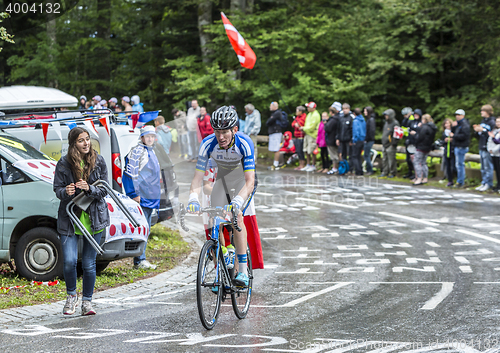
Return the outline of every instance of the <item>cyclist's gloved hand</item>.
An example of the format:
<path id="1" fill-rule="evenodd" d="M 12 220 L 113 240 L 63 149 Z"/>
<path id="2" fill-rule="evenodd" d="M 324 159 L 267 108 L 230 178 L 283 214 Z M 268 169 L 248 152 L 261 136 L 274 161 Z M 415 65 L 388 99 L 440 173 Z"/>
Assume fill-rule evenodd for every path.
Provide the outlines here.
<path id="1" fill-rule="evenodd" d="M 238 195 L 235 197 L 234 197 L 230 204 L 225 206 L 224 208 L 227 213 L 232 213 L 233 209 L 235 212 L 236 215 L 237 213 L 237 211 L 242 208 L 244 201 L 242 197 Z"/>
<path id="2" fill-rule="evenodd" d="M 200 202 L 199 201 L 198 196 L 196 193 L 192 193 L 190 196 L 187 208 L 187 212 L 190 213 L 196 213 L 200 212 L 201 208 Z"/>

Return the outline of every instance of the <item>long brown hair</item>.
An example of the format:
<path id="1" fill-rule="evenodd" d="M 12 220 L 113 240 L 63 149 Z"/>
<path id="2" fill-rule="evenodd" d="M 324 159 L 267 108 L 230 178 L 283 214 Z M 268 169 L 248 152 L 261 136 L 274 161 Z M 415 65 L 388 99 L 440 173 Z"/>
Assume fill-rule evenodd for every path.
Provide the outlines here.
<path id="1" fill-rule="evenodd" d="M 76 143 L 80 134 L 85 133 L 90 136 L 89 132 L 85 129 L 81 127 L 76 127 L 71 129 L 68 135 L 68 141 L 69 145 L 67 154 L 70 165 L 75 181 L 82 179 L 88 181 L 90 174 L 94 168 L 96 163 L 97 155 L 96 151 L 92 148 L 92 144 L 90 141 L 90 148 L 88 153 L 82 156 L 76 147 Z M 82 159 L 84 162 L 84 168 L 81 167 L 81 163 Z"/>
<path id="2" fill-rule="evenodd" d="M 443 131 L 447 128 L 445 126 L 446 122 L 449 122 L 450 124 L 450 129 L 451 129 L 453 125 L 452 126 L 453 120 L 450 118 L 445 118 L 443 122 L 443 123 L 442 127 Z"/>

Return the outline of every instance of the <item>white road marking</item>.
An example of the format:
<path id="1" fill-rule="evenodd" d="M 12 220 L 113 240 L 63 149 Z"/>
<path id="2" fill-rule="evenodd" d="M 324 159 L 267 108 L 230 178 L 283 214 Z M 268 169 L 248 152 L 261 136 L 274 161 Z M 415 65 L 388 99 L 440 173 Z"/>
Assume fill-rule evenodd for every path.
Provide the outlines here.
<path id="1" fill-rule="evenodd" d="M 412 230 L 413 233 L 434 233 L 439 232 L 441 231 L 437 229 L 432 227 L 426 227 L 426 228 L 418 230 Z"/>
<path id="2" fill-rule="evenodd" d="M 426 244 L 430 246 L 435 248 L 440 247 L 441 247 L 440 245 L 434 242 L 425 242 Z"/>
<path id="3" fill-rule="evenodd" d="M 316 297 L 325 294 L 329 292 L 343 287 L 355 283 L 353 282 L 342 282 L 330 287 L 326 288 L 317 292 L 310 294 L 298 299 L 292 301 L 283 305 L 283 307 L 293 307 L 299 304 Z"/>
<path id="4" fill-rule="evenodd" d="M 312 238 L 326 238 L 335 237 L 339 237 L 339 234 L 337 233 L 331 232 L 333 233 L 314 233 L 312 234 Z"/>
<path id="5" fill-rule="evenodd" d="M 453 290 L 454 282 L 444 282 L 443 281 L 441 290 L 428 301 L 425 304 L 420 310 L 432 310 L 436 308 L 452 291 Z"/>
<path id="6" fill-rule="evenodd" d="M 259 233 L 262 234 L 269 233 L 273 234 L 274 233 L 285 233 L 289 231 L 285 229 L 280 227 L 276 227 L 274 228 L 259 228 Z"/>
<path id="7" fill-rule="evenodd" d="M 460 268 L 461 272 L 466 273 L 471 273 L 473 272 L 470 266 L 459 266 L 459 270 Z"/>
<path id="8" fill-rule="evenodd" d="M 297 200 L 306 201 L 308 202 L 324 204 L 340 207 L 348 208 L 352 209 L 356 209 L 359 207 L 355 206 L 337 203 L 335 202 L 320 200 L 313 199 L 307 198 L 299 197 L 295 199 Z"/>
<path id="9" fill-rule="evenodd" d="M 255 195 L 269 196 L 273 196 L 274 194 L 262 192 L 255 192 Z"/>
<path id="10" fill-rule="evenodd" d="M 290 259 L 295 258 L 293 259 L 302 258 L 320 258 L 320 256 L 308 256 L 308 254 L 299 254 L 296 256 L 285 256 L 279 257 L 285 259 Z"/>
<path id="11" fill-rule="evenodd" d="M 461 256 L 455 256 L 455 260 L 459 262 L 459 263 L 463 263 L 466 264 L 470 263 L 465 257 Z"/>
<path id="12" fill-rule="evenodd" d="M 304 207 L 302 210 L 304 211 L 305 209 L 306 211 L 311 210 L 317 210 L 320 208 L 312 206 L 307 206 L 308 207 Z"/>
<path id="13" fill-rule="evenodd" d="M 295 239 L 298 237 L 287 237 L 287 235 L 285 234 L 281 235 L 279 235 L 273 238 L 268 238 L 270 237 L 264 238 L 261 239 L 265 240 L 282 240 Z"/>
<path id="14" fill-rule="evenodd" d="M 322 260 L 316 260 L 312 263 L 298 263 L 298 265 L 338 265 L 338 263 L 326 263 Z"/>
<path id="15" fill-rule="evenodd" d="M 275 274 L 322 274 L 325 272 L 310 272 L 310 268 L 301 268 L 295 271 L 285 271 L 275 272 Z"/>
<path id="16" fill-rule="evenodd" d="M 385 230 L 389 233 L 399 235 L 404 234 L 396 230 L 390 229 Z"/>
<path id="17" fill-rule="evenodd" d="M 396 214 L 387 212 L 379 212 L 379 214 L 385 215 L 391 217 L 398 218 L 406 220 L 415 222 L 420 223 L 434 227 L 438 226 L 438 224 L 433 222 L 431 222 L 424 220 L 412 217 L 401 215 Z"/>
<path id="18" fill-rule="evenodd" d="M 308 249 L 308 247 L 299 247 L 299 249 L 295 250 L 281 250 L 284 252 L 315 252 L 319 252 L 322 250 L 320 249 Z"/>

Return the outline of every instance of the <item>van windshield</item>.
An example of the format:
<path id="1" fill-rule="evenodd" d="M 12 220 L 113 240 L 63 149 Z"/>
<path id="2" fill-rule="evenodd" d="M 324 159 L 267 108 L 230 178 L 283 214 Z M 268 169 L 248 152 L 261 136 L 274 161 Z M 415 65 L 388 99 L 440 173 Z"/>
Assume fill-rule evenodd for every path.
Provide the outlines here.
<path id="1" fill-rule="evenodd" d="M 0 137 L 0 148 L 2 152 L 4 152 L 17 161 L 27 159 L 41 159 L 50 160 L 50 158 L 41 152 L 37 150 L 27 143 L 15 137 L 8 135 L 2 134 Z"/>

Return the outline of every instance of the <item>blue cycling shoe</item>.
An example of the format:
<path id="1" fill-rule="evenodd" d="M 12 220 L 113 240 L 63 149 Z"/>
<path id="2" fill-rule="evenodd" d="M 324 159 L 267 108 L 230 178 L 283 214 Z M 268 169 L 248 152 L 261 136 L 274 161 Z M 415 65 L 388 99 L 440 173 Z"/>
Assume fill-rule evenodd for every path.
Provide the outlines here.
<path id="1" fill-rule="evenodd" d="M 243 273 L 239 272 L 237 276 L 235 277 L 233 281 L 235 285 L 244 287 L 248 287 L 249 283 L 249 279 L 247 275 Z"/>

